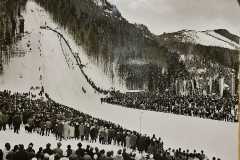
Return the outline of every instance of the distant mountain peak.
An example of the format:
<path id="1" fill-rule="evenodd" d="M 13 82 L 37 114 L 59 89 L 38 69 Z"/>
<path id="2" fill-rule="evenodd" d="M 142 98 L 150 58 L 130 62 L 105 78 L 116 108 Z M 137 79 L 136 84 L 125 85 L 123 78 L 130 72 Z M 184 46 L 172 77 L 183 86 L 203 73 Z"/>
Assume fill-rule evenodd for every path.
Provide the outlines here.
<path id="1" fill-rule="evenodd" d="M 112 4 L 106 0 L 92 0 L 95 4 L 95 5 L 104 10 L 105 14 L 108 16 L 110 15 L 115 17 L 122 18 L 121 14 L 117 7 L 115 6 L 117 5 Z"/>
<path id="2" fill-rule="evenodd" d="M 228 30 L 224 29 L 217 29 L 213 31 L 233 41 L 239 44 L 240 44 L 240 37 L 237 35 L 230 33 Z"/>
<path id="3" fill-rule="evenodd" d="M 231 33 L 227 30 L 225 29 L 207 30 L 203 31 L 189 30 L 184 29 L 176 32 L 170 33 L 165 33 L 159 36 L 162 41 L 176 41 L 185 43 L 189 43 L 198 44 L 206 46 L 212 46 L 230 49 L 233 50 L 240 49 L 240 37 Z"/>

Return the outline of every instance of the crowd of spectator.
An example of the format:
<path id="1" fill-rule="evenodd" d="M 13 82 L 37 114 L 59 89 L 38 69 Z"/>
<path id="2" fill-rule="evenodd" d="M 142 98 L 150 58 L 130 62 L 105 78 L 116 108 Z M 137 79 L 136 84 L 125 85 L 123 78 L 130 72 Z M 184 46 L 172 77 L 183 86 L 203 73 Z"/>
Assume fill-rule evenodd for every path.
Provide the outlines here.
<path id="1" fill-rule="evenodd" d="M 238 109 L 237 111 L 238 99 L 235 97 L 228 97 L 206 96 L 193 95 L 187 96 L 183 96 L 163 95 L 159 95 L 152 93 L 147 92 L 127 93 L 114 92 L 107 97 L 101 99 L 102 104 L 104 102 L 123 106 L 127 107 L 132 108 L 162 112 L 191 116 L 217 120 L 232 122 L 238 122 Z"/>
<path id="2" fill-rule="evenodd" d="M 112 151 L 107 151 L 103 149 L 100 149 L 97 147 L 94 148 L 88 145 L 84 148 L 80 141 L 77 145 L 77 150 L 72 149 L 72 145 L 67 145 L 66 149 L 63 149 L 61 142 L 58 142 L 56 147 L 52 149 L 50 143 L 47 143 L 45 148 L 41 147 L 36 151 L 33 149 L 34 145 L 31 141 L 26 149 L 23 144 L 15 145 L 12 147 L 10 143 L 6 142 L 4 148 L 5 149 L 0 149 L 0 160 L 137 160 L 135 159 L 142 160 L 153 160 L 157 159 L 164 160 L 195 160 L 194 156 L 195 157 L 199 157 L 199 159 L 204 159 L 205 155 L 203 152 L 199 153 L 193 152 L 195 153 L 182 152 L 181 149 L 174 150 L 168 149 L 168 154 L 160 154 L 156 155 L 150 154 L 142 154 L 138 157 L 135 152 L 128 153 L 124 147 L 124 149 L 120 149 L 115 153 Z M 213 157 L 212 160 L 220 160 L 219 158 Z"/>
<path id="3" fill-rule="evenodd" d="M 123 148 L 128 148 L 139 153 L 145 153 L 152 154 L 154 159 L 159 160 L 171 160 L 176 159 L 191 160 L 195 158 L 197 160 L 202 160 L 206 159 L 203 151 L 199 152 L 180 149 L 164 149 L 164 144 L 161 139 L 153 135 L 151 137 L 137 132 L 125 129 L 119 125 L 100 119 L 96 118 L 55 102 L 46 94 L 47 100 L 39 98 L 34 99 L 30 99 L 28 93 L 12 93 L 9 91 L 0 92 L 0 130 L 6 130 L 6 128 L 13 129 L 16 135 L 22 125 L 27 132 L 31 133 L 33 132 L 38 133 L 43 136 L 49 136 L 50 134 L 54 134 L 57 141 L 73 138 L 79 141 L 87 141 L 91 143 L 100 143 L 106 145 L 118 145 Z M 23 150 L 24 146 L 20 146 L 21 150 Z"/>

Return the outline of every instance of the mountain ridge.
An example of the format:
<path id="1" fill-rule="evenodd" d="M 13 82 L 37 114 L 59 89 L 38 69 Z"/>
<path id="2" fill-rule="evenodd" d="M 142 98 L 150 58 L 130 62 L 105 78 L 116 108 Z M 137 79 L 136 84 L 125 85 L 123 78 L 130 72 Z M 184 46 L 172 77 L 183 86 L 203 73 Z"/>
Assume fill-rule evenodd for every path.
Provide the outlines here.
<path id="1" fill-rule="evenodd" d="M 229 32 L 228 30 L 224 29 L 217 29 L 213 30 L 206 30 L 202 31 L 190 30 L 182 30 L 174 32 L 166 33 L 164 33 L 156 37 L 162 42 L 171 40 L 174 41 L 183 42 L 187 42 L 195 44 L 201 44 L 199 45 L 218 47 L 227 48 L 232 50 L 236 50 L 240 48 L 240 37 L 236 35 Z"/>

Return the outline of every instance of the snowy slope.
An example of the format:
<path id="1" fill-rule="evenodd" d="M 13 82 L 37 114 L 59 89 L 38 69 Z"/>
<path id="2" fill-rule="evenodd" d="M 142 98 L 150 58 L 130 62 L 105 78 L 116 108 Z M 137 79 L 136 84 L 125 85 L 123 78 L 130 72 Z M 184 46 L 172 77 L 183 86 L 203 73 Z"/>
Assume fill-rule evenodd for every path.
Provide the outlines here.
<path id="1" fill-rule="evenodd" d="M 240 47 L 240 37 L 239 39 L 239 43 L 237 43 L 233 41 L 232 40 L 225 37 L 220 34 L 217 33 L 217 32 L 209 30 L 210 31 L 202 31 L 205 33 L 209 35 L 209 36 L 213 36 L 212 37 L 224 42 L 235 48 L 239 49 Z"/>
<path id="2" fill-rule="evenodd" d="M 207 46 L 214 46 L 226 48 L 231 49 L 238 49 L 240 48 L 240 44 L 238 44 L 223 36 L 213 31 L 197 31 L 191 30 L 187 31 L 186 30 L 182 31 L 182 42 L 187 42 L 204 45 Z"/>
<path id="3" fill-rule="evenodd" d="M 19 58 L 12 58 L 10 64 L 5 66 L 4 74 L 0 76 L 0 89 L 10 89 L 14 91 L 29 91 L 30 86 L 39 86 L 43 85 L 47 93 L 49 93 L 50 97 L 60 103 L 71 106 L 79 110 L 90 114 L 94 116 L 120 124 L 129 129 L 140 130 L 140 117 L 142 114 L 142 127 L 141 132 L 151 134 L 155 133 L 157 136 L 161 136 L 165 143 L 165 147 L 171 147 L 176 148 L 204 150 L 210 156 L 214 155 L 226 160 L 237 160 L 237 124 L 182 116 L 148 111 L 141 111 L 108 104 L 101 104 L 99 99 L 102 95 L 97 94 L 87 82 L 77 66 L 75 61 L 65 43 L 60 43 L 59 37 L 53 32 L 48 30 L 40 29 L 40 26 L 46 24 L 54 28 L 59 27 L 51 19 L 45 11 L 34 2 L 29 1 L 26 7 L 26 11 L 23 15 L 26 23 L 26 29 L 30 34 L 27 35 L 17 44 L 19 48 L 29 51 L 26 56 Z M 68 33 L 60 28 L 56 28 L 61 32 L 71 45 L 74 52 L 78 52 L 83 64 L 88 64 L 84 70 L 89 74 L 94 75 L 97 84 L 102 84 L 106 86 L 110 83 L 107 78 L 103 76 L 96 66 L 91 64 L 81 47 L 77 46 Z M 85 95 L 82 90 L 83 86 L 86 91 Z M 30 43 L 30 48 L 27 47 L 26 43 Z M 2 139 L 1 134 L 0 139 Z"/>

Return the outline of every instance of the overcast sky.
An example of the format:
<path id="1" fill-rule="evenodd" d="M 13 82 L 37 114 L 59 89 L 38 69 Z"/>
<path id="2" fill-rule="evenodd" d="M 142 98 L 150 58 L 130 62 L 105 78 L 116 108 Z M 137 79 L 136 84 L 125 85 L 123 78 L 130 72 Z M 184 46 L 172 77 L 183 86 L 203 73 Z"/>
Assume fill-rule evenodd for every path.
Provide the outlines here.
<path id="1" fill-rule="evenodd" d="M 210 29 L 225 28 L 234 33 L 240 35 L 240 7 L 238 4 L 237 0 L 108 0 L 113 3 L 116 4 L 123 16 L 131 22 L 136 23 L 141 23 L 146 25 L 152 32 L 156 34 L 160 34 L 164 32 L 170 32 L 177 31 L 183 29 L 205 30 Z"/>

